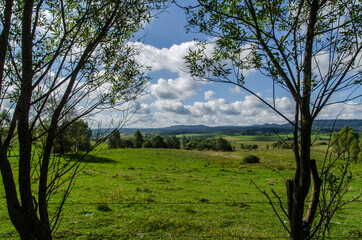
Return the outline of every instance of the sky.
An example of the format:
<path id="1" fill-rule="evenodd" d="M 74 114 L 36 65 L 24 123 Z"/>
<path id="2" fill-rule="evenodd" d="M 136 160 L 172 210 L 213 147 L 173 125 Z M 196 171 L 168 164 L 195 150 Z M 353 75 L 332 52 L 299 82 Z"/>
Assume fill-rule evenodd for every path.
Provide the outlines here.
<path id="1" fill-rule="evenodd" d="M 138 59 L 141 63 L 152 67 L 148 74 L 151 78 L 144 95 L 136 103 L 137 111 L 125 127 L 145 128 L 164 127 L 178 125 L 193 125 L 224 126 L 228 125 L 243 126 L 271 123 L 287 123 L 284 119 L 270 109 L 257 98 L 235 86 L 223 83 L 208 83 L 196 81 L 189 75 L 183 58 L 187 53 L 189 48 L 194 48 L 198 40 L 210 40 L 207 36 L 197 33 L 187 33 L 185 28 L 186 18 L 183 10 L 174 5 L 155 18 L 141 31 L 134 37 L 134 43 L 142 49 Z M 362 119 L 362 107 L 359 101 L 327 106 L 319 115 L 319 119 L 334 119 L 338 114 L 340 119 Z M 259 96 L 271 101 L 272 93 L 272 82 L 256 71 L 245 72 L 247 86 L 255 90 Z M 276 104 L 282 113 L 293 119 L 294 104 L 289 92 L 279 89 L 276 93 Z M 102 112 L 96 117 L 104 121 L 111 118 L 117 117 L 117 113 Z"/>

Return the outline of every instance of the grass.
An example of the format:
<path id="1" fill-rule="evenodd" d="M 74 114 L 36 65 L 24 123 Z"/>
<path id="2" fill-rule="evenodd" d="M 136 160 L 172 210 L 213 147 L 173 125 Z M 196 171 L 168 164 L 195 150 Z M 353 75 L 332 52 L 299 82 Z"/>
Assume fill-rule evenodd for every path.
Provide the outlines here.
<path id="1" fill-rule="evenodd" d="M 272 189 L 285 200 L 285 179 L 292 177 L 294 172 L 293 154 L 289 150 L 265 149 L 266 142 L 260 142 L 261 147 L 257 150 L 245 151 L 238 150 L 233 152 L 191 151 L 163 149 L 124 149 L 108 150 L 104 148 L 96 155 L 85 160 L 86 166 L 78 176 L 73 190 L 64 209 L 61 224 L 55 236 L 56 239 L 208 239 L 230 239 L 288 237 L 277 219 L 263 194 L 258 191 L 251 181 L 270 194 Z M 349 205 L 333 219 L 331 231 L 332 236 L 360 236 L 362 223 L 360 217 L 361 207 L 357 202 Z M 0 191 L 0 239 L 17 239 L 17 235 L 11 224 L 6 211 L 4 192 L 1 184 Z M 362 188 L 361 165 L 354 165 L 355 179 L 349 193 L 350 197 Z M 243 155 L 254 154 L 260 158 L 260 164 L 247 164 L 241 163 Z M 312 150 L 312 156 L 318 160 L 323 156 L 323 151 L 320 147 Z M 57 206 L 50 203 L 51 208 Z"/>

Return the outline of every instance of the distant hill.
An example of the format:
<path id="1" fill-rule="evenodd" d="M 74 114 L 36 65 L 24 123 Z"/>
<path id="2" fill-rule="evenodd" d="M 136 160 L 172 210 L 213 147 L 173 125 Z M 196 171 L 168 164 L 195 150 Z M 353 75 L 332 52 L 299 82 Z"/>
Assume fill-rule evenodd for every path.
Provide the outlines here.
<path id="1" fill-rule="evenodd" d="M 333 127 L 337 130 L 339 130 L 346 126 L 348 126 L 354 129 L 355 131 L 362 132 L 362 120 L 360 119 L 356 119 L 352 120 L 336 120 L 338 121 L 332 120 L 316 120 L 313 125 L 314 129 L 332 129 Z"/>
<path id="2" fill-rule="evenodd" d="M 247 135 L 262 135 L 275 132 L 280 133 L 290 133 L 292 129 L 290 124 L 262 124 L 264 125 L 244 126 L 221 126 L 211 127 L 203 125 L 180 125 L 161 128 L 126 128 L 121 129 L 121 132 L 127 134 L 132 134 L 138 129 L 144 134 L 148 134 L 153 135 L 153 134 L 168 135 L 192 134 L 211 133 L 216 133 L 232 135 L 238 135 L 242 134 Z M 353 120 L 315 120 L 313 127 L 313 131 L 329 132 L 333 129 L 337 131 L 341 130 L 344 126 L 348 126 L 353 128 L 356 132 L 362 132 L 362 120 L 358 119 Z"/>

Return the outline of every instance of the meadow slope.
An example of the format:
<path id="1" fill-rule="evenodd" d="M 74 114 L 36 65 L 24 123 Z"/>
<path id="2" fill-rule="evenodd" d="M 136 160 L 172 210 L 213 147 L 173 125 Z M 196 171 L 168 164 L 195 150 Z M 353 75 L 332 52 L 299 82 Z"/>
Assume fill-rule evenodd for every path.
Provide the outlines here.
<path id="1" fill-rule="evenodd" d="M 62 221 L 55 236 L 56 239 L 199 239 L 287 238 L 287 233 L 273 212 L 266 197 L 260 192 L 252 182 L 272 196 L 272 188 L 285 202 L 285 179 L 293 177 L 293 154 L 289 150 L 266 149 L 267 142 L 259 142 L 259 149 L 250 151 L 237 149 L 233 152 L 194 151 L 161 149 L 122 149 L 108 150 L 103 147 L 96 155 L 87 157 L 84 163 L 84 168 L 79 174 L 72 192 L 63 211 Z M 333 220 L 330 231 L 332 237 L 360 237 L 362 222 L 360 215 L 362 208 L 360 202 L 347 205 Z M 0 186 L 0 239 L 17 239 L 17 235 L 8 218 L 5 203 L 4 188 Z M 361 190 L 361 165 L 357 163 L 354 167 L 354 181 L 349 191 L 349 198 Z M 258 164 L 245 164 L 241 162 L 242 156 L 252 153 L 258 155 L 262 161 Z M 315 158 L 320 159 L 323 155 L 323 150 L 315 148 L 312 153 Z M 57 194 L 50 205 L 55 207 Z M 234 144 L 239 144 L 235 138 Z M 288 220 L 283 215 L 283 221 Z M 278 202 L 274 196 L 273 201 Z"/>

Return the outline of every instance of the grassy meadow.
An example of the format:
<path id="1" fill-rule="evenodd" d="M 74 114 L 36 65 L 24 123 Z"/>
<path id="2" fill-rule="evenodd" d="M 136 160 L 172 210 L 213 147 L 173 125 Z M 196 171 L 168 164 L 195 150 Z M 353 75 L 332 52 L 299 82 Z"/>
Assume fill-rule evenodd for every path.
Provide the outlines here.
<path id="1" fill-rule="evenodd" d="M 104 146 L 100 146 L 96 155 L 87 157 L 84 162 L 84 167 L 77 177 L 75 185 L 64 209 L 60 226 L 55 235 L 55 239 L 224 239 L 244 239 L 248 238 L 263 239 L 287 239 L 287 233 L 279 222 L 266 198 L 251 182 L 252 181 L 261 189 L 272 195 L 272 188 L 285 202 L 285 179 L 293 177 L 294 170 L 293 153 L 288 150 L 265 148 L 272 143 L 271 139 L 242 136 L 231 136 L 226 138 L 231 141 L 236 150 L 231 152 L 197 151 L 162 149 L 121 149 L 109 150 Z M 361 212 L 362 208 L 359 201 L 346 206 L 331 222 L 330 236 L 339 239 L 350 237 L 360 237 L 362 224 Z M 18 239 L 17 235 L 7 215 L 3 185 L 0 189 L 0 239 Z M 351 197 L 362 189 L 362 169 L 359 163 L 352 166 L 354 180 L 347 197 Z M 254 154 L 260 157 L 260 164 L 244 164 L 241 160 L 245 154 Z M 325 149 L 317 145 L 312 152 L 312 157 L 321 162 Z M 241 142 L 248 144 L 255 143 L 259 145 L 258 150 L 242 150 L 238 148 Z M 56 204 L 49 204 L 52 208 Z M 271 199 L 276 202 L 276 198 Z"/>

